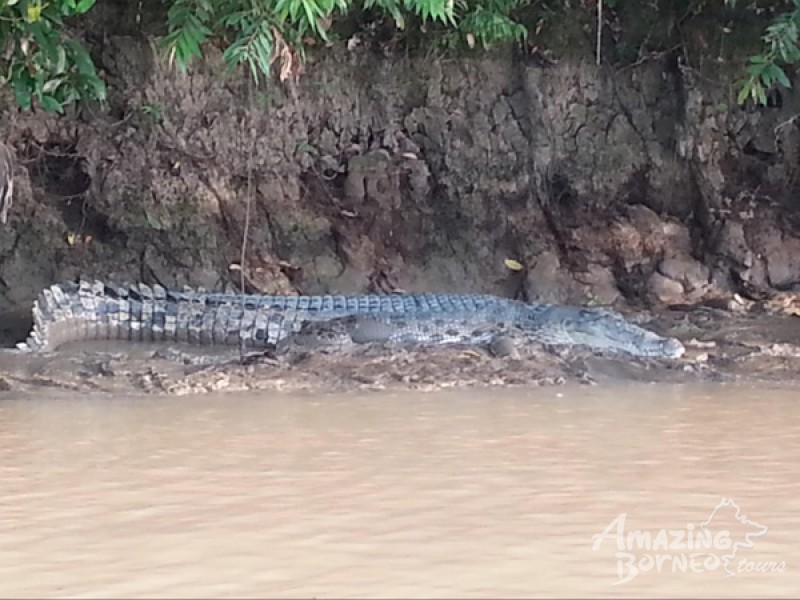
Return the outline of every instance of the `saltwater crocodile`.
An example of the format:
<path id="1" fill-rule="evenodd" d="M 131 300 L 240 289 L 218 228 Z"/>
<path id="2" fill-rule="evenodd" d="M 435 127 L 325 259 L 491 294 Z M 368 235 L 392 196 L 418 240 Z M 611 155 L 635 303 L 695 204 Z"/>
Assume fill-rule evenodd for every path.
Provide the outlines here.
<path id="1" fill-rule="evenodd" d="M 141 284 L 119 286 L 101 282 L 80 282 L 55 284 L 42 292 L 34 304 L 34 329 L 19 349 L 37 352 L 50 351 L 69 341 L 92 340 L 172 341 L 206 345 L 235 345 L 250 348 L 272 348 L 306 337 L 325 344 L 326 336 L 340 342 L 433 345 L 460 343 L 484 345 L 505 334 L 517 334 L 535 342 L 556 345 L 580 345 L 599 350 L 611 350 L 638 356 L 676 358 L 685 351 L 679 340 L 661 337 L 625 320 L 621 315 L 607 310 L 528 303 L 487 295 L 423 294 L 339 296 L 286 296 L 216 293 L 199 290 L 173 290 Z"/>

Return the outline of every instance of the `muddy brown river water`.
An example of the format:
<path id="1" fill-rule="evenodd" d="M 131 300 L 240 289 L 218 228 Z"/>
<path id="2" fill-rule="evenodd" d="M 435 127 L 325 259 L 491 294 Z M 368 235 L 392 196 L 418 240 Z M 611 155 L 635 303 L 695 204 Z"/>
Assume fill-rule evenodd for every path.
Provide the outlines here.
<path id="1" fill-rule="evenodd" d="M 795 597 L 800 589 L 800 399 L 797 390 L 724 384 L 633 384 L 609 386 L 564 386 L 535 389 L 306 395 L 256 392 L 182 396 L 116 396 L 66 393 L 6 394 L 0 401 L 0 596 L 141 597 L 643 597 Z"/>

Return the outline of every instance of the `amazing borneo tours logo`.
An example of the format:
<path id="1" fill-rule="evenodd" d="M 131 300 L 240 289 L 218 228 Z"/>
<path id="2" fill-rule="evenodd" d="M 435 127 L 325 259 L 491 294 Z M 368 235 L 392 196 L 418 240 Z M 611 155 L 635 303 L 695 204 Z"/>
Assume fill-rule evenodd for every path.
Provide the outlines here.
<path id="1" fill-rule="evenodd" d="M 627 513 L 622 513 L 612 520 L 603 532 L 593 536 L 593 550 L 598 551 L 606 542 L 614 544 L 618 578 L 614 585 L 626 583 L 643 573 L 651 572 L 698 573 L 721 570 L 729 576 L 745 573 L 783 573 L 788 569 L 784 561 L 759 562 L 736 556 L 741 549 L 753 549 L 754 541 L 767 534 L 768 528 L 747 518 L 733 500 L 723 498 L 705 521 L 698 526 L 690 523 L 681 529 L 642 530 L 626 529 Z"/>

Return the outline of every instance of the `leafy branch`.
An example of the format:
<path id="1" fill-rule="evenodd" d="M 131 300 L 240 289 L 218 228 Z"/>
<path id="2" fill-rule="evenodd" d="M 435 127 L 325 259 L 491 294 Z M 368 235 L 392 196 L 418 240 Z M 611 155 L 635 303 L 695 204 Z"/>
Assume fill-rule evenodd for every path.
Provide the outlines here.
<path id="1" fill-rule="evenodd" d="M 790 88 L 791 82 L 785 71 L 785 67 L 800 62 L 800 49 L 798 45 L 800 30 L 800 0 L 792 0 L 793 9 L 777 15 L 762 37 L 763 51 L 749 58 L 746 70 L 747 76 L 736 83 L 739 88 L 738 101 L 741 105 L 749 98 L 758 104 L 767 105 L 767 92 L 777 85 Z M 735 8 L 736 0 L 725 0 L 725 4 Z"/>
<path id="2" fill-rule="evenodd" d="M 449 30 L 452 43 L 486 47 L 509 40 L 525 40 L 528 30 L 511 16 L 514 10 L 531 4 L 536 0 L 170 0 L 166 16 L 168 33 L 160 42 L 169 62 L 184 72 L 192 61 L 202 56 L 204 47 L 213 40 L 223 41 L 223 59 L 231 70 L 244 65 L 256 84 L 276 73 L 281 81 L 301 73 L 305 47 L 314 40 L 329 41 L 331 27 L 337 15 L 368 12 L 391 18 L 399 30 L 405 29 L 411 17 L 418 23 L 439 23 Z M 84 45 L 71 36 L 67 21 L 71 17 L 87 13 L 94 5 L 96 0 L 0 0 L 0 84 L 10 84 L 21 108 L 29 109 L 35 105 L 47 111 L 63 112 L 65 106 L 83 100 L 106 100 L 106 90 Z"/>
<path id="3" fill-rule="evenodd" d="M 98 75 L 86 48 L 70 36 L 64 19 L 85 13 L 92 8 L 96 0 L 0 0 L 0 48 L 3 52 L 0 61 L 0 84 L 10 83 L 18 103 L 22 108 L 29 109 L 36 103 L 46 111 L 63 112 L 64 107 L 80 99 L 92 99 L 103 101 L 107 95 L 105 85 Z"/>
<path id="4" fill-rule="evenodd" d="M 464 3 L 464 11 L 457 23 L 458 32 L 464 37 L 468 46 L 473 47 L 478 44 L 485 49 L 502 42 L 511 41 L 523 41 L 527 39 L 528 33 L 527 28 L 512 17 L 514 11 L 530 3 L 525 0 L 488 0 L 484 2 L 477 2 L 473 1 Z"/>
<path id="5" fill-rule="evenodd" d="M 213 36 L 229 41 L 222 57 L 230 67 L 246 64 L 256 84 L 262 78 L 269 78 L 276 63 L 281 81 L 300 72 L 305 44 L 309 38 L 329 41 L 329 30 L 336 15 L 360 11 L 373 11 L 392 18 L 398 30 L 405 29 L 409 16 L 413 15 L 423 23 L 437 22 L 449 28 L 471 47 L 478 43 L 485 47 L 504 41 L 526 39 L 527 29 L 509 15 L 514 9 L 531 4 L 532 0 L 457 0 L 395 0 L 174 0 L 168 12 L 168 34 L 162 42 L 171 62 L 184 71 L 190 62 L 201 55 L 203 45 Z"/>

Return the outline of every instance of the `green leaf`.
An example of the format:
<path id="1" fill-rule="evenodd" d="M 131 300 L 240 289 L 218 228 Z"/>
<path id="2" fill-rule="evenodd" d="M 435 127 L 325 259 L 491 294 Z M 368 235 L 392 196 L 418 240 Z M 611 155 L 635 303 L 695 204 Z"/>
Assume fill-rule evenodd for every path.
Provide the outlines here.
<path id="1" fill-rule="evenodd" d="M 767 100 L 766 93 L 764 87 L 759 84 L 754 89 L 756 93 L 758 103 L 764 106 L 767 104 Z"/>
<path id="2" fill-rule="evenodd" d="M 21 81 L 15 79 L 12 85 L 14 90 L 16 100 L 19 106 L 25 110 L 30 109 L 32 102 L 32 96 L 30 87 L 25 84 Z"/>
<path id="3" fill-rule="evenodd" d="M 737 97 L 737 103 L 741 105 L 746 101 L 750 94 L 750 87 L 742 87 Z"/>
<path id="4" fill-rule="evenodd" d="M 107 96 L 107 89 L 104 81 L 95 75 L 89 76 L 82 76 L 83 86 L 82 86 L 88 93 L 88 95 L 94 99 L 102 102 L 106 100 Z"/>
<path id="5" fill-rule="evenodd" d="M 34 36 L 36 42 L 44 53 L 50 63 L 54 63 L 58 61 L 59 54 L 54 33 L 48 25 L 42 22 L 38 22 L 31 25 L 30 29 Z"/>
<path id="6" fill-rule="evenodd" d="M 755 64 L 750 66 L 746 69 L 749 75 L 754 78 L 761 77 L 762 73 L 766 70 L 769 65 L 765 63 L 761 63 L 759 64 Z"/>
<path id="7" fill-rule="evenodd" d="M 60 86 L 64 83 L 66 78 L 62 77 L 58 77 L 50 80 L 46 82 L 43 86 L 42 91 L 47 94 L 51 94 L 57 90 L 59 86 Z"/>
<path id="8" fill-rule="evenodd" d="M 791 82 L 783 69 L 777 65 L 773 65 L 771 71 L 774 79 L 782 86 L 787 88 L 791 88 Z"/>
<path id="9" fill-rule="evenodd" d="M 63 113 L 63 107 L 61 103 L 52 96 L 48 94 L 43 94 L 40 99 L 40 102 L 45 111 L 52 112 Z"/>
<path id="10" fill-rule="evenodd" d="M 77 5 L 76 3 L 75 11 L 80 14 L 84 14 L 94 6 L 96 0 L 78 0 Z"/>
<path id="11" fill-rule="evenodd" d="M 55 64 L 53 66 L 53 71 L 57 74 L 64 73 L 67 67 L 67 58 L 66 51 L 63 45 L 58 45 L 55 50 L 56 56 Z"/>
<path id="12" fill-rule="evenodd" d="M 96 72 L 95 67 L 85 47 L 71 40 L 66 40 L 65 45 L 69 53 L 69 58 L 76 67 L 79 73 L 89 75 L 94 75 Z"/>

